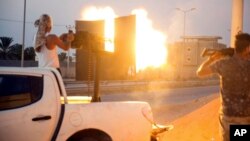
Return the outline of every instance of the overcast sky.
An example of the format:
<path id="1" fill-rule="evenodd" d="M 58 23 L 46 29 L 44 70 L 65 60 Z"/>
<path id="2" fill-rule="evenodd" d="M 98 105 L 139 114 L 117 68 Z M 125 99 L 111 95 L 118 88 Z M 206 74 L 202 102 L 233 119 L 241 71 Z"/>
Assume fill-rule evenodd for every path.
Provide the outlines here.
<path id="1" fill-rule="evenodd" d="M 89 6 L 93 6 L 100 8 L 109 6 L 113 9 L 116 15 L 121 16 L 130 15 L 132 10 L 142 8 L 148 12 L 148 18 L 152 20 L 153 28 L 162 32 L 168 36 L 168 42 L 174 42 L 179 40 L 183 33 L 183 13 L 175 9 L 178 8 L 185 10 L 192 8 L 196 8 L 196 10 L 187 13 L 186 18 L 186 35 L 199 36 L 221 36 L 223 39 L 219 41 L 229 46 L 230 42 L 231 14 L 232 1 L 230 0 L 26 0 L 26 19 L 27 23 L 26 25 L 25 46 L 31 46 L 34 34 L 36 33 L 36 28 L 34 28 L 33 23 L 41 14 L 46 13 L 53 17 L 54 25 L 52 32 L 59 34 L 67 31 L 64 25 L 74 25 L 75 20 L 81 19 L 81 11 Z M 22 43 L 23 20 L 24 0 L 0 0 L 0 36 L 4 36 L 13 37 L 15 43 Z M 250 17 L 248 13 L 250 13 L 250 0 L 244 0 L 244 18 L 243 31 L 250 33 Z"/>

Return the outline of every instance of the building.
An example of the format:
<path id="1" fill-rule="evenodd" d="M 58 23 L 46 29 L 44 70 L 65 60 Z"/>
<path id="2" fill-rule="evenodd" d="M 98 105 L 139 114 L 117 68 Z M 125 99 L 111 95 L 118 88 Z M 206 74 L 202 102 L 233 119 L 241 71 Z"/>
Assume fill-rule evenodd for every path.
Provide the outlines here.
<path id="1" fill-rule="evenodd" d="M 216 36 L 185 36 L 182 41 L 169 45 L 168 50 L 168 63 L 170 67 L 168 71 L 169 71 L 169 74 L 172 74 L 170 79 L 177 79 L 184 80 L 195 79 L 197 78 L 196 73 L 196 71 L 201 63 L 207 58 L 201 56 L 202 52 L 205 48 L 218 49 L 226 48 L 226 45 L 219 43 L 218 40 L 223 38 Z"/>

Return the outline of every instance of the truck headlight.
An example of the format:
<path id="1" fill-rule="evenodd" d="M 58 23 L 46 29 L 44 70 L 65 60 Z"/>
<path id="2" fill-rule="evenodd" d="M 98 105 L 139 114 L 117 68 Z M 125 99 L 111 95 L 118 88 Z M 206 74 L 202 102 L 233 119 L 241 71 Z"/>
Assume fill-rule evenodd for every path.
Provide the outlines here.
<path id="1" fill-rule="evenodd" d="M 142 108 L 142 113 L 145 118 L 152 124 L 154 124 L 153 114 L 151 108 L 152 107 L 147 106 Z"/>

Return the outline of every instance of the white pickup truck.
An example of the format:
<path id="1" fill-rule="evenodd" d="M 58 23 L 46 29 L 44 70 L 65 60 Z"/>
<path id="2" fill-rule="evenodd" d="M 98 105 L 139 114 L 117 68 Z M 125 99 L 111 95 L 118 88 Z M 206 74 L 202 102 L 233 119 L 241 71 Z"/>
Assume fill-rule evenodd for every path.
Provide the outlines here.
<path id="1" fill-rule="evenodd" d="M 157 140 L 157 134 L 168 130 L 172 126 L 159 126 L 154 123 L 150 105 L 145 102 L 134 102 L 130 101 L 126 102 L 91 102 L 91 97 L 81 96 L 67 96 L 62 78 L 56 70 L 48 68 L 6 68 L 0 67 L 0 141 L 47 141 L 51 140 L 64 141 L 133 141 L 144 141 Z"/>

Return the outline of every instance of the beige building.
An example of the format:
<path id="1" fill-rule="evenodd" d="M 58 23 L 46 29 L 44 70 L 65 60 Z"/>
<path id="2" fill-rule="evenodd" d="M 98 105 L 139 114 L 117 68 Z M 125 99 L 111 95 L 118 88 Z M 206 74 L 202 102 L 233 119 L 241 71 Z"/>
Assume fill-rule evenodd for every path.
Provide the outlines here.
<path id="1" fill-rule="evenodd" d="M 218 49 L 225 48 L 226 48 L 226 45 L 219 43 L 218 40 L 223 38 L 216 36 L 184 36 L 183 41 L 177 42 L 168 46 L 168 63 L 169 65 L 168 74 L 172 74 L 169 79 L 186 80 L 191 79 L 195 79 L 197 78 L 196 73 L 196 71 L 199 66 L 206 58 L 202 57 L 201 56 L 202 51 L 206 48 Z"/>

